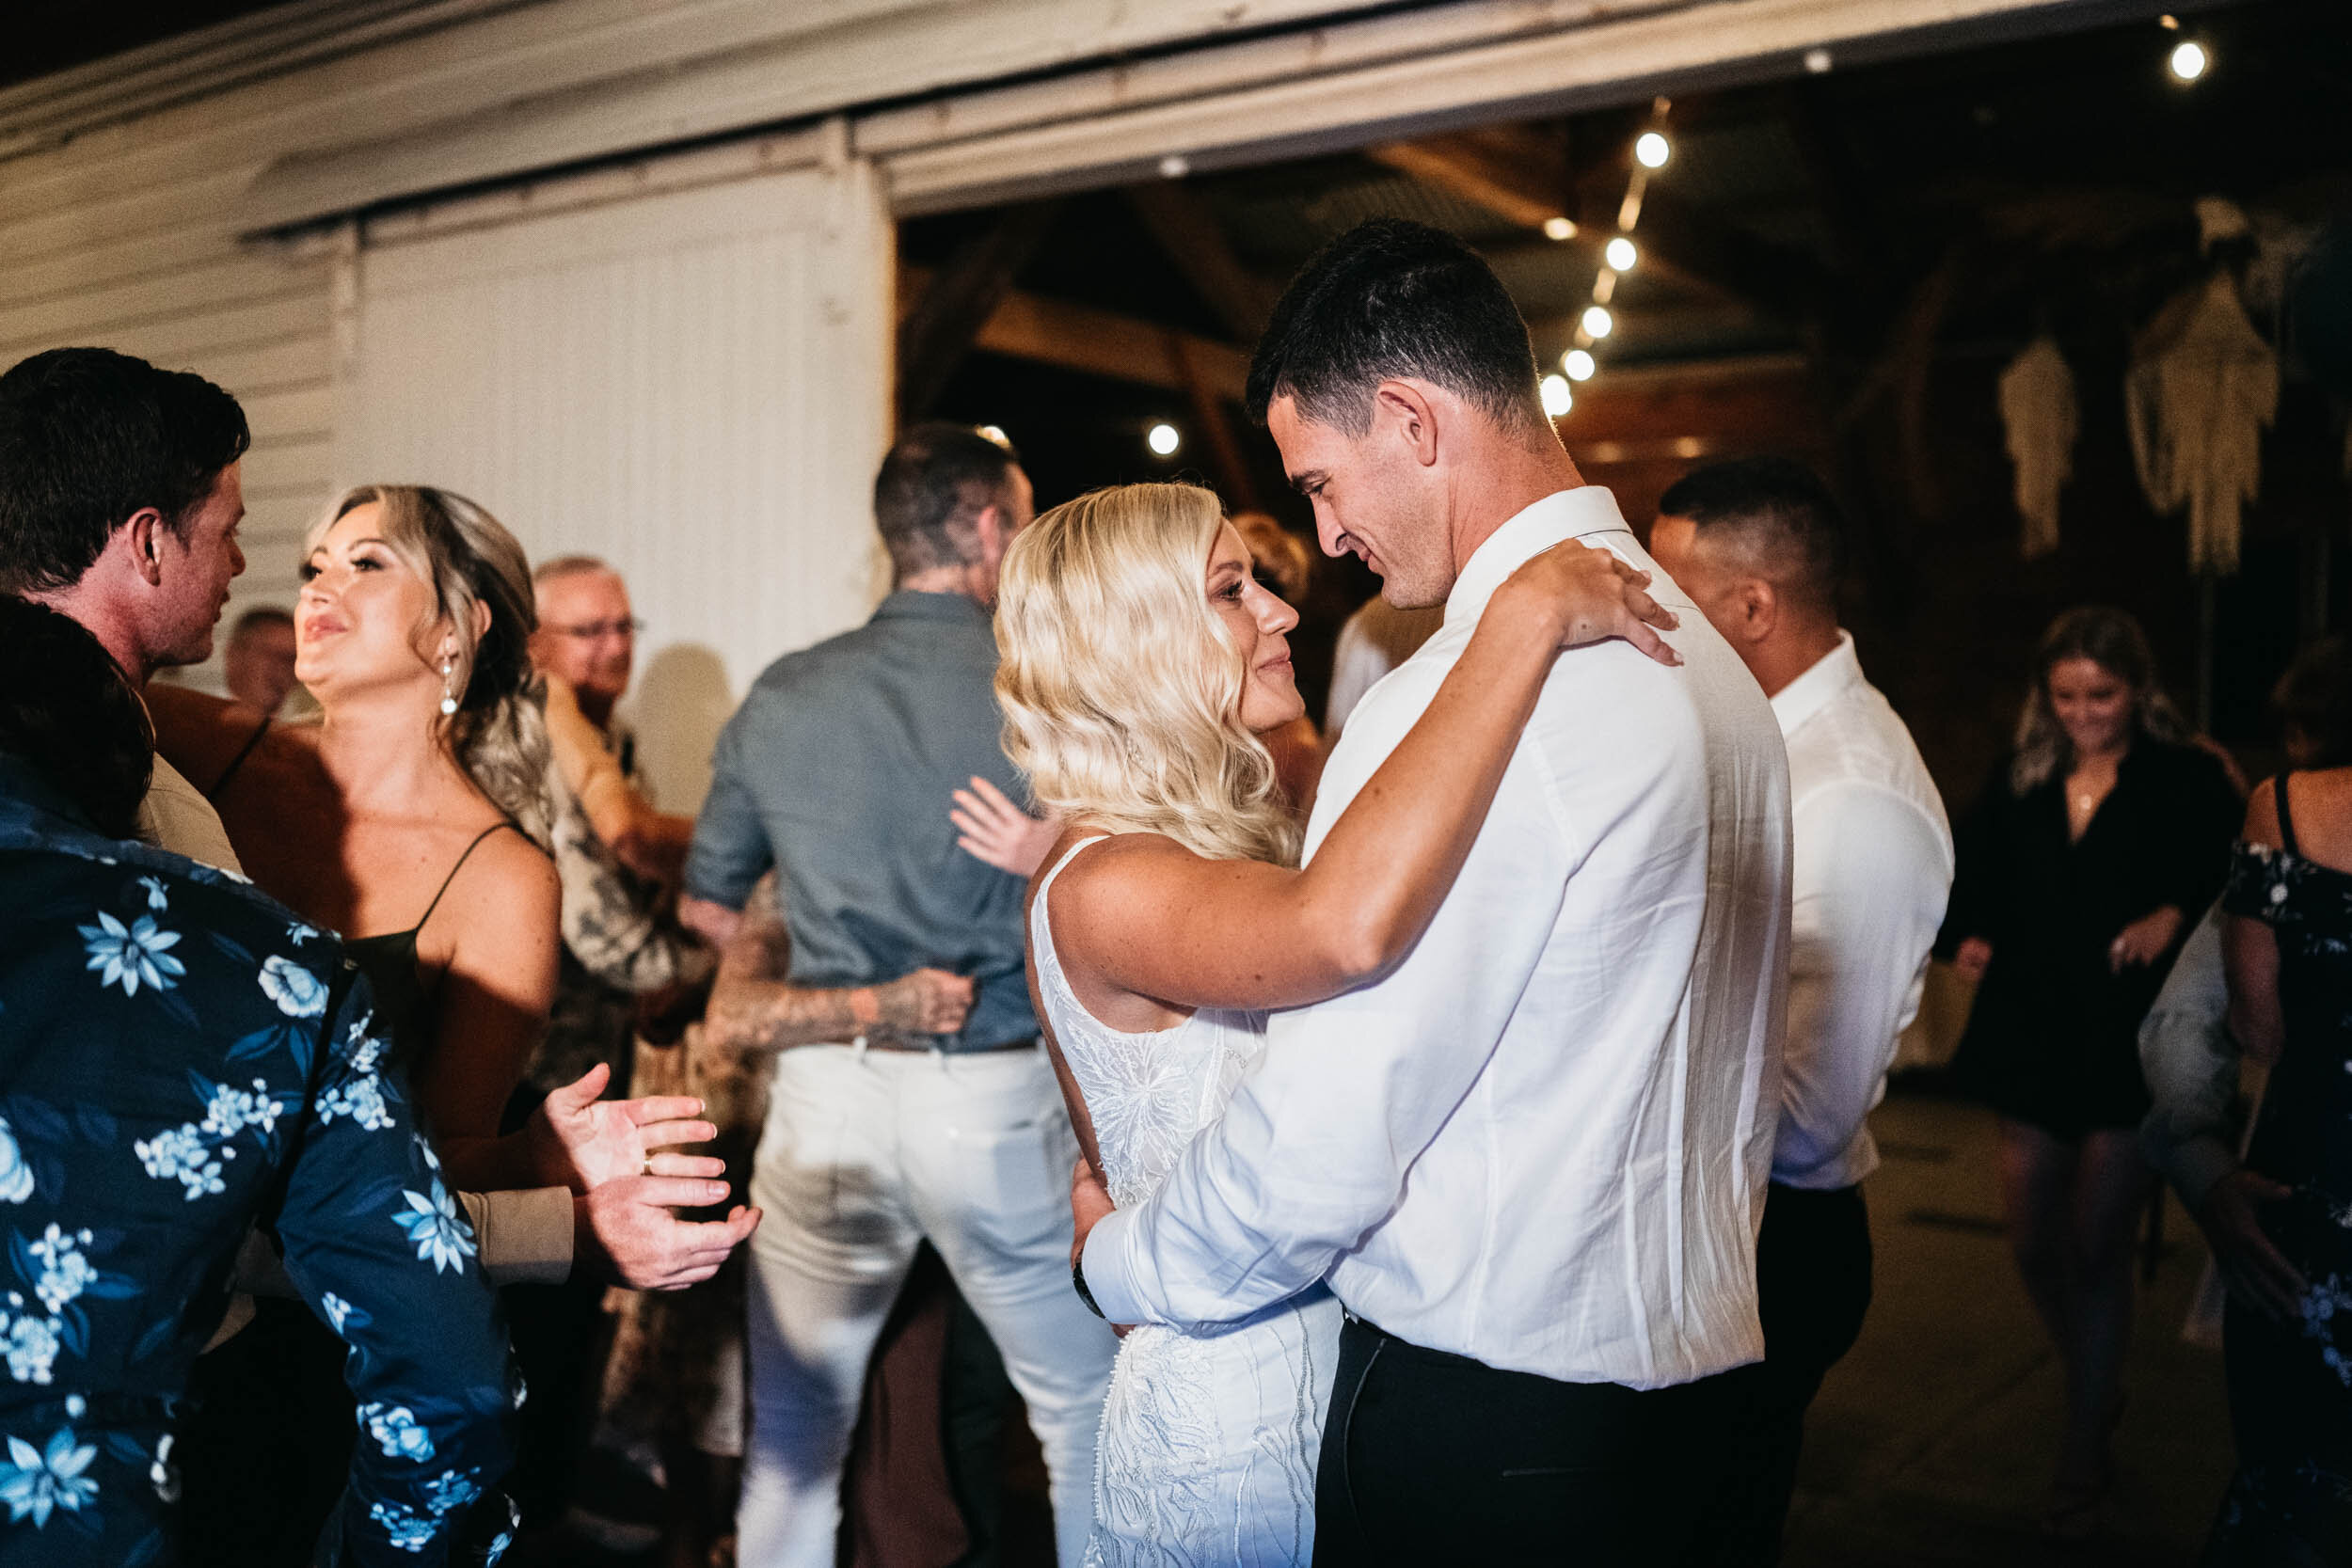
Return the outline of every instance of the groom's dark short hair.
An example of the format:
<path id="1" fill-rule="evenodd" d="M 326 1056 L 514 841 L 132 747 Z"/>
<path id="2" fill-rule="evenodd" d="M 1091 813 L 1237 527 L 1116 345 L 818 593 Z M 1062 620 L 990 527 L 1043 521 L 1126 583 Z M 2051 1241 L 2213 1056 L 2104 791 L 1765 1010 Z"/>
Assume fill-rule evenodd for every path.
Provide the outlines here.
<path id="1" fill-rule="evenodd" d="M 166 371 L 130 356 L 99 347 L 55 349 L 25 358 L 0 375 L 0 591 L 22 593 L 66 587 L 79 580 L 103 552 L 109 537 L 135 514 L 151 506 L 179 536 L 221 473 L 246 451 L 250 436 L 244 412 L 230 393 L 196 373 Z"/>
<path id="2" fill-rule="evenodd" d="M 1458 238 L 1443 230 L 1401 219 L 1376 218 L 1359 224 L 1333 241 L 1307 263 L 1283 293 L 1253 359 L 1247 388 L 1247 408 L 1262 423 L 1273 400 L 1290 396 L 1303 417 L 1359 435 L 1369 428 L 1373 394 L 1381 380 L 1410 377 L 1446 388 L 1504 424 L 1545 425 L 1529 331 L 1510 295 L 1486 261 Z"/>

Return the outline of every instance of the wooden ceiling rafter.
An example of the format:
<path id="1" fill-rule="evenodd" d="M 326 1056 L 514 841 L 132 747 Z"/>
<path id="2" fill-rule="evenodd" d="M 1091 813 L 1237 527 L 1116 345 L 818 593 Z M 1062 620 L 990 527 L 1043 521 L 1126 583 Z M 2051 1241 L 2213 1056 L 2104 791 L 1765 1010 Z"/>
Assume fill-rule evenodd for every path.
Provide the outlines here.
<path id="1" fill-rule="evenodd" d="M 1231 344 L 1099 307 L 1044 296 L 1015 288 L 1007 290 L 972 337 L 968 347 L 1083 373 L 1189 394 L 1197 385 L 1216 397 L 1237 402 L 1245 395 L 1248 355 Z M 934 278 L 934 269 L 902 263 L 898 273 L 899 298 L 918 309 Z"/>

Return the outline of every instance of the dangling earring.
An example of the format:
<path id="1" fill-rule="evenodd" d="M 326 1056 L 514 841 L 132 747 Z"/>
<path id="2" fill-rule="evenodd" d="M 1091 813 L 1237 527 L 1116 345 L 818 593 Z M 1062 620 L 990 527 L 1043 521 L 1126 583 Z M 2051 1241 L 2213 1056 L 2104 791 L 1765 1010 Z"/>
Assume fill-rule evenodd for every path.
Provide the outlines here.
<path id="1" fill-rule="evenodd" d="M 440 669 L 444 679 L 444 694 L 439 704 L 439 710 L 443 716 L 453 716 L 458 708 L 453 681 L 453 659 L 445 656 Z"/>

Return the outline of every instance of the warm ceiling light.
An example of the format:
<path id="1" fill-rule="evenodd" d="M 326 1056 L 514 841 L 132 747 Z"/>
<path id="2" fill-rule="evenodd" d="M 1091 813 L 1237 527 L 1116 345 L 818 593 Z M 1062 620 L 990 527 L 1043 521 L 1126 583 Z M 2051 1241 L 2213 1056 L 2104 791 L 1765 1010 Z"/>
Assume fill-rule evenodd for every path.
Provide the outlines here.
<path id="1" fill-rule="evenodd" d="M 1632 271 L 1638 258 L 1636 247 L 1629 239 L 1620 235 L 1611 239 L 1604 248 L 1604 256 L 1610 267 L 1620 273 Z"/>
<path id="2" fill-rule="evenodd" d="M 1009 448 L 1011 444 L 1008 435 L 1001 426 L 993 424 L 984 424 L 977 427 L 978 434 L 1000 447 Z"/>
<path id="3" fill-rule="evenodd" d="M 1613 320 L 1611 313 L 1606 308 L 1597 305 L 1587 309 L 1582 314 L 1581 321 L 1584 331 L 1596 341 L 1609 336 L 1613 327 Z"/>
<path id="4" fill-rule="evenodd" d="M 2202 77 L 2210 68 L 2210 56 L 2203 45 L 2192 40 L 2185 40 L 2173 48 L 2169 56 L 2169 67 L 2174 78 L 2185 83 L 2193 82 Z"/>
<path id="5" fill-rule="evenodd" d="M 1180 432 L 1170 423 L 1160 422 L 1152 426 L 1147 436 L 1147 444 L 1152 452 L 1163 457 L 1174 454 L 1181 445 Z"/>
<path id="6" fill-rule="evenodd" d="M 1572 390 L 1566 379 L 1557 374 L 1543 376 L 1539 386 L 1542 405 L 1548 417 L 1557 419 L 1569 412 L 1573 404 Z"/>
<path id="7" fill-rule="evenodd" d="M 1576 223 L 1565 216 L 1556 215 L 1544 220 L 1542 230 L 1546 237 L 1556 242 L 1563 242 L 1573 238 L 1577 231 Z"/>
<path id="8" fill-rule="evenodd" d="M 1562 366 L 1567 376 L 1573 381 L 1582 381 L 1590 379 L 1597 372 L 1597 361 L 1590 352 L 1582 348 L 1572 348 L 1563 356 Z"/>
<path id="9" fill-rule="evenodd" d="M 1666 137 L 1658 131 L 1645 132 L 1636 141 L 1634 150 L 1637 161 L 1645 166 L 1653 169 L 1661 167 L 1668 162 L 1671 155 L 1671 146 Z"/>

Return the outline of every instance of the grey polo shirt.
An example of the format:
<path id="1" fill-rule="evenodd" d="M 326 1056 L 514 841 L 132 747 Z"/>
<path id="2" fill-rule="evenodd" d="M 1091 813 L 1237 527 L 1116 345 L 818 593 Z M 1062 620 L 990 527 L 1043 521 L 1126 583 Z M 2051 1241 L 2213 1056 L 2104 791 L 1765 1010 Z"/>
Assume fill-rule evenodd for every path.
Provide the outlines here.
<path id="1" fill-rule="evenodd" d="M 866 626 L 778 660 L 762 674 L 718 740 L 710 792 L 698 820 L 684 879 L 688 893 L 739 910 L 770 865 L 777 868 L 795 984 L 828 990 L 884 983 L 926 965 L 976 978 L 977 1002 L 961 1034 L 939 1041 L 946 1051 L 986 1050 L 1036 1037 L 1038 1029 L 1024 974 L 1023 882 L 963 853 L 947 816 L 951 792 L 977 773 L 1023 801 L 1028 794 L 1001 750 L 1001 718 L 992 686 L 998 659 L 988 610 L 961 594 L 898 592 L 887 597 Z"/>

